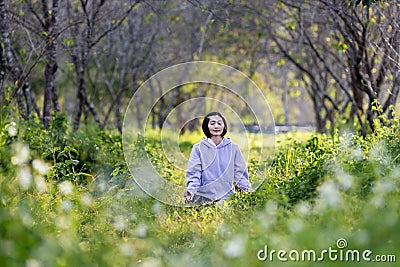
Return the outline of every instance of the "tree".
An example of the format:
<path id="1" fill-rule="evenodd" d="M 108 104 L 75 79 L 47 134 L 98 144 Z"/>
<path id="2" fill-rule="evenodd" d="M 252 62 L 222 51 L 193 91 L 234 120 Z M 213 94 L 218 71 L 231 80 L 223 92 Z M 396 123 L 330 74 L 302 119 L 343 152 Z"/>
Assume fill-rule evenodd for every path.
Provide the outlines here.
<path id="1" fill-rule="evenodd" d="M 49 127 L 51 116 L 51 103 L 56 112 L 60 112 L 60 107 L 58 98 L 58 94 L 55 80 L 55 76 L 58 68 L 57 59 L 57 46 L 59 31 L 58 32 L 59 10 L 59 0 L 52 0 L 51 8 L 47 0 L 41 0 L 41 6 L 42 16 L 37 12 L 32 1 L 28 0 L 26 2 L 29 9 L 34 16 L 41 28 L 35 31 L 40 33 L 40 34 L 44 40 L 44 55 L 46 63 L 44 74 L 45 78 L 44 98 L 43 107 L 43 124 L 45 128 Z"/>
<path id="2" fill-rule="evenodd" d="M 346 5 L 333 5 L 328 1 L 322 1 L 322 4 L 328 9 L 334 23 L 335 31 L 339 37 L 338 44 L 342 41 L 344 51 L 346 56 L 346 60 L 342 62 L 343 66 L 348 68 L 350 74 L 347 78 L 352 89 L 354 97 L 357 101 L 357 107 L 362 114 L 366 114 L 366 118 L 372 130 L 374 130 L 374 121 L 381 112 L 386 113 L 391 117 L 392 113 L 390 106 L 396 104 L 400 84 L 398 78 L 390 78 L 398 76 L 399 69 L 394 62 L 388 59 L 395 56 L 389 48 L 394 47 L 398 44 L 399 34 L 399 30 L 391 30 L 395 22 L 399 20 L 399 9 L 398 5 L 382 4 L 378 6 L 364 8 L 358 7 L 353 7 L 349 9 Z M 367 106 L 362 105 L 365 98 L 367 99 Z M 386 16 L 381 16 L 383 12 Z M 382 38 L 384 36 L 388 39 Z"/>
<path id="3" fill-rule="evenodd" d="M 82 114 L 85 110 L 86 117 L 88 112 L 92 114 L 96 122 L 102 126 L 103 124 L 94 104 L 90 100 L 87 94 L 87 86 L 85 77 L 92 49 L 106 36 L 117 29 L 126 19 L 130 14 L 134 8 L 141 1 L 129 1 L 129 3 L 121 2 L 108 2 L 103 0 L 97 1 L 80 1 L 77 3 L 74 1 L 67 1 L 67 18 L 70 22 L 69 36 L 65 38 L 70 41 L 66 47 L 70 53 L 71 59 L 75 69 L 77 89 L 77 97 L 78 101 L 74 117 L 74 130 L 78 129 L 81 119 Z"/>
<path id="4" fill-rule="evenodd" d="M 279 52 L 286 59 L 299 71 L 304 82 L 309 89 L 308 93 L 313 101 L 318 131 L 326 132 L 326 118 L 334 125 L 334 121 L 337 116 L 345 117 L 348 122 L 356 120 L 364 136 L 366 134 L 365 121 L 374 131 L 374 120 L 378 115 L 379 107 L 383 107 L 383 112 L 390 113 L 390 107 L 384 103 L 396 103 L 398 82 L 390 77 L 395 77 L 399 69 L 387 59 L 394 56 L 386 47 L 394 46 L 398 39 L 398 31 L 392 31 L 386 39 L 389 43 L 385 45 L 381 38 L 383 34 L 379 32 L 379 27 L 385 24 L 388 32 L 393 22 L 398 20 L 396 10 L 397 6 L 382 4 L 365 8 L 358 6 L 350 6 L 344 2 L 335 3 L 323 0 L 310 2 L 302 1 L 281 0 L 261 7 L 254 2 L 245 4 L 245 8 L 263 20 L 263 26 L 274 42 Z M 383 12 L 385 17 L 379 16 L 379 12 Z M 363 104 L 366 98 L 368 105 Z M 387 89 L 392 93 L 386 94 Z"/>
<path id="5" fill-rule="evenodd" d="M 145 4 L 136 8 L 134 15 L 128 16 L 125 22 L 111 34 L 109 34 L 105 37 L 101 51 L 95 53 L 93 59 L 97 68 L 92 70 L 93 75 L 88 76 L 92 87 L 97 88 L 106 87 L 103 93 L 96 100 L 112 103 L 103 108 L 99 107 L 104 116 L 104 124 L 108 123 L 111 119 L 111 115 L 114 114 L 114 124 L 119 131 L 122 132 L 122 125 L 121 110 L 127 103 L 123 102 L 123 97 L 128 91 L 129 95 L 128 100 L 143 80 L 147 79 L 154 70 L 154 63 L 152 59 L 155 55 L 155 51 L 157 44 L 156 38 L 162 28 L 160 21 L 156 16 L 148 16 L 153 12 L 149 6 Z M 137 106 L 138 121 L 141 121 L 140 104 L 138 101 Z M 91 76 L 102 78 L 100 79 L 91 79 Z"/>
<path id="6" fill-rule="evenodd" d="M 4 100 L 4 79 L 6 76 L 6 72 L 10 73 L 14 88 L 16 88 L 14 93 L 21 116 L 25 119 L 29 118 L 34 110 L 40 118 L 40 113 L 36 105 L 36 103 L 31 91 L 31 85 L 29 79 L 29 72 L 30 68 L 24 68 L 18 56 L 18 54 L 13 47 L 10 37 L 9 28 L 11 21 L 10 17 L 12 13 L 10 9 L 6 5 L 4 0 L 0 0 L 0 11 L 1 51 L 1 64 L 2 68 L 1 83 L 1 95 Z M 33 66 L 38 62 L 34 61 Z"/>

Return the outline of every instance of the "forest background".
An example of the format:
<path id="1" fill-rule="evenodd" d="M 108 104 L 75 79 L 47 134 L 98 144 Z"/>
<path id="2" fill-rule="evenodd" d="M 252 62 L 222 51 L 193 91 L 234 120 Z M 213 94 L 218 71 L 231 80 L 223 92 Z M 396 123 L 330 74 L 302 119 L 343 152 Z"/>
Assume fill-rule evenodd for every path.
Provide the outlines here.
<path id="1" fill-rule="evenodd" d="M 257 257 L 257 252 L 267 245 L 276 249 L 314 249 L 320 251 L 329 247 L 369 250 L 388 266 L 394 266 L 399 248 L 399 174 L 400 154 L 398 108 L 400 53 L 400 1 L 351 0 L 341 1 L 250 0 L 207 1 L 79 0 L 0 0 L 0 193 L 0 261 L 7 266 L 137 266 L 256 266 L 266 264 Z M 123 155 L 122 137 L 124 113 L 131 98 L 144 82 L 158 72 L 173 65 L 190 61 L 212 61 L 232 66 L 252 79 L 267 97 L 276 125 L 308 126 L 312 132 L 277 135 L 275 153 L 271 158 L 261 159 L 254 157 L 263 147 L 251 146 L 248 165 L 250 176 L 266 178 L 256 192 L 235 195 L 223 205 L 188 208 L 168 206 L 146 196 L 132 179 Z M 176 87 L 160 98 L 147 117 L 144 99 L 134 98 L 135 120 L 139 125 L 148 120 L 151 129 L 144 152 L 158 171 L 173 182 L 182 183 L 185 176 L 165 156 L 158 132 L 173 109 L 191 98 L 207 97 L 236 106 L 245 126 L 254 124 L 246 106 L 217 85 L 193 83 Z M 180 151 L 187 155 L 192 145 L 200 138 L 199 119 L 180 114 L 174 122 L 178 127 Z M 381 265 L 375 256 L 373 262 L 345 261 L 350 266 Z M 162 89 L 158 84 L 151 84 L 150 98 L 156 99 Z M 343 261 L 326 260 L 317 266 L 344 265 Z M 310 266 L 312 258 L 292 263 L 297 266 Z M 274 266 L 290 265 L 275 259 Z"/>

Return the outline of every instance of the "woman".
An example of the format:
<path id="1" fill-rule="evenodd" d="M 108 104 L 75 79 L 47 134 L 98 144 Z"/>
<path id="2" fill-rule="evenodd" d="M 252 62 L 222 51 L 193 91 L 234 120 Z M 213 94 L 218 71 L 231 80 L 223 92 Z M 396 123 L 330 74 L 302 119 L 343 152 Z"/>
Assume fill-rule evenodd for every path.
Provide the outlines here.
<path id="1" fill-rule="evenodd" d="M 235 191 L 234 182 L 239 189 L 245 191 L 251 188 L 248 177 L 248 173 L 246 163 L 238 146 L 229 139 L 224 137 L 227 132 L 227 124 L 225 118 L 218 112 L 211 112 L 205 116 L 202 125 L 202 129 L 206 137 L 203 137 L 200 142 L 194 145 L 191 152 L 186 173 L 186 185 L 187 189 L 184 195 L 186 201 L 190 203 L 201 204 L 224 200 Z"/>

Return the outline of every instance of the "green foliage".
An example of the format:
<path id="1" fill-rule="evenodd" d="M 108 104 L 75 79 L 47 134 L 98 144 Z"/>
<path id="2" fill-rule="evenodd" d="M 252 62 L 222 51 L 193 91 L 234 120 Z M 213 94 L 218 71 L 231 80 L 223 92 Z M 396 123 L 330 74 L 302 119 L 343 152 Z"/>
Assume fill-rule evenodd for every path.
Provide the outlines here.
<path id="1" fill-rule="evenodd" d="M 328 136 L 321 135 L 312 137 L 304 143 L 293 140 L 285 145 L 276 153 L 275 158 L 269 173 L 269 180 L 266 185 L 282 196 L 282 201 L 286 202 L 293 205 L 299 201 L 315 197 L 316 193 L 316 189 L 320 182 L 322 177 L 326 174 L 326 166 L 328 161 L 338 153 L 334 143 Z"/>
<path id="2" fill-rule="evenodd" d="M 318 251 L 331 247 L 335 249 L 338 238 L 346 238 L 349 249 L 370 250 L 375 254 L 394 254 L 400 249 L 399 218 L 400 207 L 399 203 L 400 145 L 398 121 L 391 125 L 381 124 L 378 118 L 375 133 L 363 138 L 352 133 L 336 132 L 332 135 L 279 135 L 277 151 L 264 183 L 255 192 L 238 192 L 221 204 L 188 208 L 167 206 L 145 195 L 131 178 L 124 160 L 120 134 L 103 131 L 96 127 L 90 126 L 71 133 L 66 116 L 56 115 L 49 131 L 44 129 L 38 121 L 17 122 L 10 117 L 4 117 L 1 130 L 0 205 L 0 260 L 4 266 L 137 266 L 256 266 L 273 264 L 269 261 L 259 262 L 256 253 L 266 245 L 271 249 L 314 249 Z M 146 138 L 146 153 L 160 172 L 172 176 L 175 182 L 182 182 L 183 174 L 161 155 L 162 146 L 155 132 Z M 180 136 L 179 147 L 186 156 L 199 136 Z M 273 266 L 308 266 L 316 264 L 308 261 L 280 262 L 275 257 Z M 250 176 L 258 175 L 259 161 L 252 157 L 248 165 Z M 330 266 L 339 264 L 326 258 L 319 265 Z M 345 266 L 360 266 L 361 262 L 345 262 Z M 166 146 L 174 144 L 166 140 Z"/>

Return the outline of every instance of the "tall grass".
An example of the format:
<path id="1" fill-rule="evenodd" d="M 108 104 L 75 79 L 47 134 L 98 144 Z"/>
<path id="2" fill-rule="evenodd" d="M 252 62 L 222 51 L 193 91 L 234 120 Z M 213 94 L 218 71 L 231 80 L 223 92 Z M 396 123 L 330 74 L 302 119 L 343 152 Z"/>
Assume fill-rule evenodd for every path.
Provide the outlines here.
<path id="1" fill-rule="evenodd" d="M 279 136 L 277 148 L 271 167 L 264 173 L 266 180 L 256 192 L 235 195 L 221 205 L 215 205 L 187 208 L 164 205 L 144 194 L 130 176 L 123 158 L 121 139 L 118 134 L 102 131 L 94 127 L 88 127 L 77 132 L 70 132 L 66 118 L 57 117 L 51 131 L 40 128 L 40 124 L 8 121 L 2 124 L 0 146 L 0 261 L 3 266 L 286 266 L 396 266 L 395 262 L 333 261 L 326 256 L 323 261 L 280 261 L 276 256 L 260 261 L 256 254 L 266 247 L 270 250 L 314 250 L 318 252 L 329 248 L 344 252 L 348 250 L 371 250 L 373 255 L 396 255 L 400 251 L 399 212 L 400 144 L 397 124 L 389 127 L 380 127 L 377 132 L 364 139 L 352 133 L 337 133 L 333 136 L 323 135 Z M 161 171 L 169 172 L 180 181 L 182 174 L 161 157 L 154 159 Z M 184 155 L 198 139 L 185 135 L 180 138 L 179 145 Z M 148 143 L 150 154 L 159 155 L 161 149 L 156 138 Z M 259 161 L 254 161 L 248 165 L 250 175 L 259 175 Z M 347 247 L 341 250 L 336 246 L 339 238 L 347 240 Z"/>

